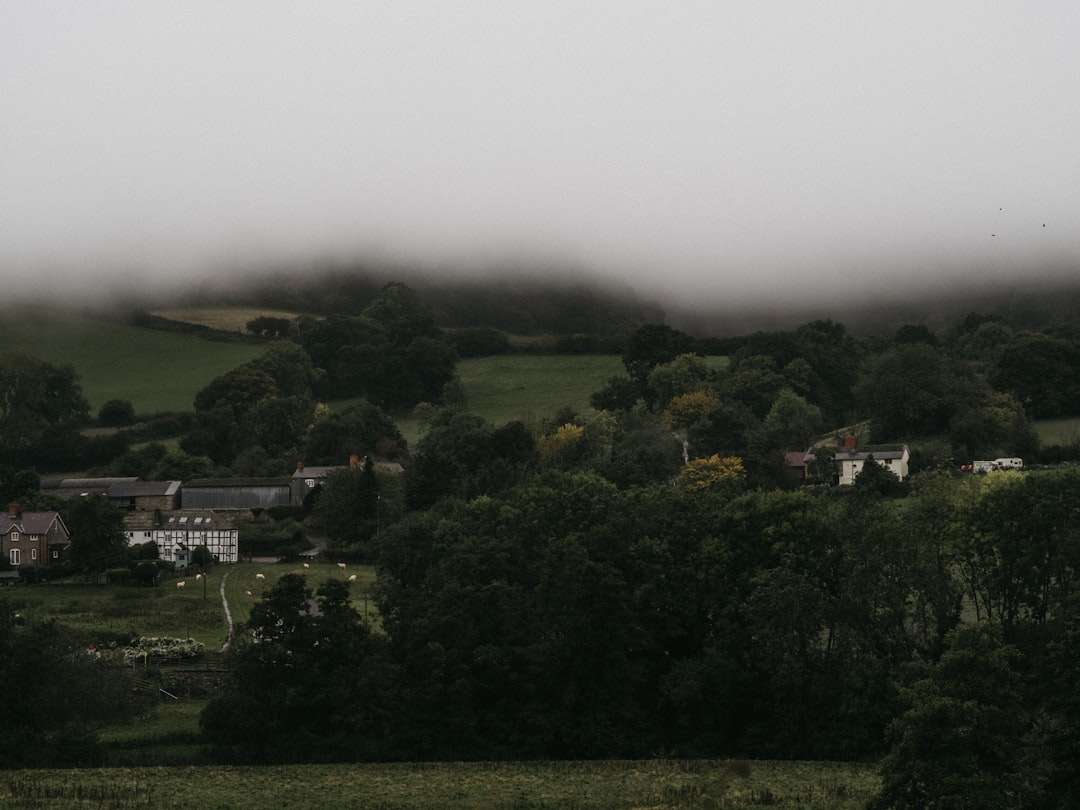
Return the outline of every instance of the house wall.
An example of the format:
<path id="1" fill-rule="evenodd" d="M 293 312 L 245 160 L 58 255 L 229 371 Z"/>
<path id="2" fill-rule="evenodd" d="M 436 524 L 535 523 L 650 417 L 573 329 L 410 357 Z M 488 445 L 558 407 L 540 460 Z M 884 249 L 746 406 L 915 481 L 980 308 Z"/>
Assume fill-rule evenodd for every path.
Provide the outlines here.
<path id="1" fill-rule="evenodd" d="M 49 561 L 46 555 L 46 544 L 44 535 L 31 535 L 21 532 L 12 531 L 0 536 L 0 556 L 16 567 L 24 567 L 42 565 L 47 565 Z M 17 551 L 17 560 L 12 554 L 13 549 Z M 14 534 L 18 534 L 18 540 L 13 539 Z"/>

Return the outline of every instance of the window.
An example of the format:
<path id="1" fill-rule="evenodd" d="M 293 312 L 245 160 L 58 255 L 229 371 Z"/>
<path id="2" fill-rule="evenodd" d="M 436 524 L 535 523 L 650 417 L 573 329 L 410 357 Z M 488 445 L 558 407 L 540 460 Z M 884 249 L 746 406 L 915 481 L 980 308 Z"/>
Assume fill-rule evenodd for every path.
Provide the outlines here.
<path id="1" fill-rule="evenodd" d="M 59 551 L 55 550 L 52 551 L 52 556 L 55 560 L 59 558 Z"/>
<path id="2" fill-rule="evenodd" d="M 20 549 L 10 549 L 10 565 L 17 566 L 21 564 L 21 553 Z"/>
<path id="3" fill-rule="evenodd" d="M 31 551 L 31 560 L 35 562 L 37 561 L 38 557 L 38 549 L 36 548 L 32 548 Z"/>
<path id="4" fill-rule="evenodd" d="M 10 535 L 11 542 L 18 542 L 20 538 L 19 531 L 12 531 Z"/>

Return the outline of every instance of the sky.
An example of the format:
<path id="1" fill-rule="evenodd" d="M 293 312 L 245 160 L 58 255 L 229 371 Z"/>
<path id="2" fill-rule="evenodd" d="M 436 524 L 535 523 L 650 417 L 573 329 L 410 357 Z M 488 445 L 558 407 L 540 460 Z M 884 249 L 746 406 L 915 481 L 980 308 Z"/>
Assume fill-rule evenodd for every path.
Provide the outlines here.
<path id="1" fill-rule="evenodd" d="M 1012 283 L 1047 274 L 1075 274 L 1080 254 L 1080 4 L 1072 2 L 781 0 L 526 2 L 465 0 L 369 2 L 0 0 L 0 276 L 6 288 L 85 294 L 119 285 L 144 289 L 285 265 L 370 258 L 417 264 L 448 274 L 473 270 L 511 275 L 527 265 L 624 281 L 657 300 L 695 304 L 824 301 L 841 306 L 905 291 Z"/>

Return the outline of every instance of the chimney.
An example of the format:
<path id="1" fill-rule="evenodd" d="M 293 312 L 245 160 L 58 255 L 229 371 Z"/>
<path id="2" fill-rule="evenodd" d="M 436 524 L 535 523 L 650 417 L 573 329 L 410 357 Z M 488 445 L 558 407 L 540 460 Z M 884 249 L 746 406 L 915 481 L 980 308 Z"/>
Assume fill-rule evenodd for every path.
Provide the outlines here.
<path id="1" fill-rule="evenodd" d="M 302 461 L 297 461 L 296 464 L 296 468 L 297 472 L 302 472 L 304 468 L 304 462 Z"/>
<path id="2" fill-rule="evenodd" d="M 854 450 L 856 446 L 856 438 L 854 434 L 848 434 L 844 440 L 844 445 L 845 449 L 850 450 Z"/>
<path id="3" fill-rule="evenodd" d="M 358 455 L 354 453 L 350 455 L 349 460 L 349 465 L 351 469 L 355 469 L 358 465 L 360 460 Z"/>
<path id="4" fill-rule="evenodd" d="M 20 509 L 20 504 L 13 502 L 8 504 L 7 509 L 8 517 L 13 519 L 17 517 L 19 513 Z"/>

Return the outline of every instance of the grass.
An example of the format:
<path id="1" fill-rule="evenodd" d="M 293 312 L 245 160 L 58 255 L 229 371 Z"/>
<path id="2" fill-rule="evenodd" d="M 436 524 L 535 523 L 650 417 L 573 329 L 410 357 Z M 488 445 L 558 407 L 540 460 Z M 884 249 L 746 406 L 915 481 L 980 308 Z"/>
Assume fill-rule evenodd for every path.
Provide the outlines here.
<path id="1" fill-rule="evenodd" d="M 1067 445 L 1080 442 L 1080 418 L 1062 418 L 1060 419 L 1052 419 L 1038 420 L 1033 424 L 1042 445 Z"/>
<path id="2" fill-rule="evenodd" d="M 121 634 L 155 637 L 193 638 L 210 651 L 220 650 L 228 636 L 228 625 L 220 595 L 221 580 L 225 577 L 225 592 L 234 624 L 246 621 L 251 609 L 282 575 L 289 573 L 300 573 L 306 576 L 308 586 L 314 590 L 326 579 L 358 575 L 350 590 L 353 604 L 359 613 L 377 621 L 374 605 L 369 597 L 375 576 L 374 570 L 366 566 L 351 565 L 343 571 L 333 564 L 313 563 L 306 570 L 301 564 L 241 563 L 236 565 L 210 567 L 204 583 L 193 574 L 182 574 L 153 588 L 122 585 L 91 585 L 70 581 L 22 587 L 5 596 L 29 621 L 52 620 L 71 628 L 84 637 L 87 645 Z M 186 581 L 183 590 L 175 587 L 176 580 Z M 255 578 L 260 572 L 265 579 Z"/>
<path id="3" fill-rule="evenodd" d="M 522 810 L 560 808 L 583 810 L 770 807 L 845 810 L 861 807 L 878 787 L 873 766 L 829 763 L 652 760 L 638 761 L 317 765 L 262 767 L 195 766 L 10 772 L 0 782 L 0 806 L 14 808 L 112 807 L 117 808 L 153 807 L 168 810 L 245 810 L 249 808 L 380 808 L 384 810 Z"/>
<path id="4" fill-rule="evenodd" d="M 296 312 L 263 308 L 241 307 L 201 307 L 197 308 L 176 308 L 153 310 L 150 314 L 180 322 L 203 326 L 220 331 L 245 333 L 247 323 L 256 318 L 262 316 L 292 320 L 300 314 Z"/>
<path id="5" fill-rule="evenodd" d="M 195 393 L 216 377 L 258 356 L 263 350 L 259 345 L 206 340 L 195 336 L 162 332 L 83 316 L 56 310 L 30 309 L 21 311 L 19 317 L 0 318 L 0 344 L 4 352 L 25 351 L 55 365 L 71 365 L 76 371 L 93 414 L 110 399 L 129 399 L 139 414 L 191 410 Z"/>

